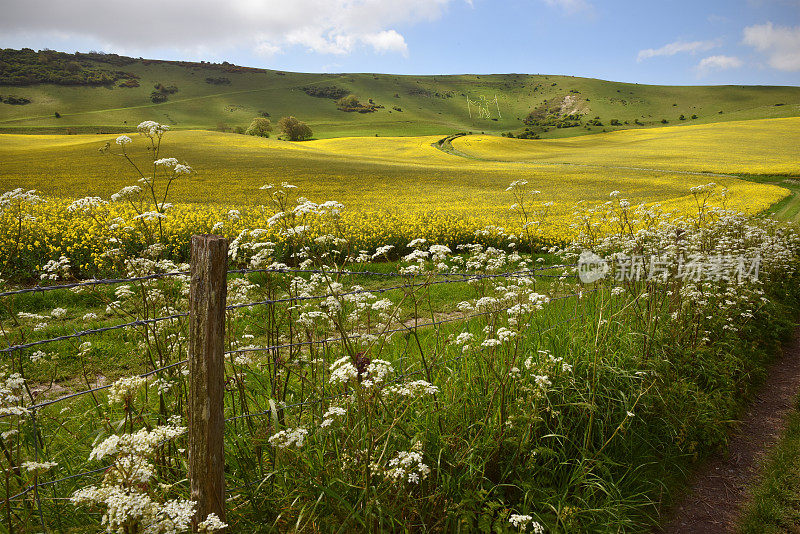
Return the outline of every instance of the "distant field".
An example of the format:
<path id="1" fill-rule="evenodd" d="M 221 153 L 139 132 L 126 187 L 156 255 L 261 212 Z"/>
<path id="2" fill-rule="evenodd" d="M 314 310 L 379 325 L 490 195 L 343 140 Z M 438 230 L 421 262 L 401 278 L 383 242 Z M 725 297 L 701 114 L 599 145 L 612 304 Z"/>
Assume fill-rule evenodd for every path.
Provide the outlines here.
<path id="1" fill-rule="evenodd" d="M 621 133 L 597 135 L 579 151 L 569 148 L 575 140 L 541 141 L 478 138 L 478 147 L 495 146 L 494 153 L 510 159 L 512 148 L 545 146 L 544 154 L 559 158 L 560 164 L 519 161 L 489 161 L 446 152 L 438 148 L 442 136 L 341 138 L 298 143 L 205 131 L 179 131 L 166 133 L 160 157 L 175 157 L 191 165 L 197 173 L 177 180 L 171 189 L 171 201 L 176 204 L 164 222 L 165 239 L 172 257 L 186 258 L 191 234 L 212 232 L 234 238 L 247 229 L 268 228 L 271 211 L 260 207 L 269 203 L 262 184 L 288 182 L 297 186 L 297 194 L 314 202 L 337 200 L 345 205 L 340 230 L 354 249 L 370 251 L 387 244 L 402 248 L 412 239 L 423 237 L 430 242 L 455 246 L 476 241 L 476 232 L 492 225 L 518 234 L 522 224 L 508 208 L 517 201 L 506 189 L 513 180 L 526 180 L 528 189 L 542 191 L 528 206 L 542 224 L 535 235 L 546 242 L 562 242 L 574 236 L 573 213 L 579 203 L 586 207 L 610 201 L 609 192 L 616 189 L 633 204 L 659 205 L 672 213 L 693 213 L 697 207 L 689 189 L 712 181 L 729 190 L 728 207 L 755 214 L 771 208 L 784 219 L 797 220 L 800 189 L 786 177 L 762 176 L 744 180 L 728 175 L 698 173 L 706 168 L 706 161 L 685 156 L 669 148 L 682 134 L 693 135 L 692 127 L 634 133 L 647 134 L 639 152 L 628 147 L 628 155 L 615 158 L 608 156 Z M 31 232 L 42 238 L 28 242 L 18 261 L 28 265 L 66 253 L 86 273 L 104 272 L 104 252 L 115 233 L 108 224 L 112 220 L 135 220 L 136 213 L 127 204 L 113 203 L 99 207 L 93 217 L 67 209 L 72 199 L 93 195 L 107 199 L 122 188 L 137 183 L 138 177 L 120 155 L 113 135 L 0 135 L 0 190 L 20 188 L 41 190 L 49 202 L 34 207 Z M 766 154 L 778 170 L 790 168 L 790 154 L 771 136 L 757 134 L 768 130 L 759 122 L 738 124 L 737 131 L 750 142 L 751 151 Z M 721 137 L 708 133 L 705 140 L 722 153 L 735 154 L 734 139 L 723 124 Z M 153 162 L 144 139 L 135 134 L 129 152 L 144 169 Z M 496 228 L 483 237 L 487 244 L 501 244 L 503 232 Z M 564 154 L 599 161 L 603 164 L 570 163 L 563 160 Z M 742 173 L 749 170 L 746 157 L 739 155 Z M 0 248 L 4 233 L 13 233 L 12 228 L 0 228 Z M 668 132 L 659 150 L 658 132 Z M 764 169 L 764 163 L 755 162 L 752 169 Z M 109 142 L 108 155 L 99 152 Z"/>
<path id="2" fill-rule="evenodd" d="M 541 199 L 556 202 L 555 211 L 569 212 L 576 201 L 604 202 L 613 188 L 620 191 L 633 202 L 663 202 L 676 205 L 689 200 L 689 187 L 713 181 L 730 189 L 734 205 L 748 212 L 759 211 L 786 195 L 787 190 L 729 178 L 680 173 L 719 170 L 707 156 L 692 154 L 685 146 L 697 146 L 699 138 L 723 162 L 727 156 L 736 172 L 790 172 L 798 169 L 797 146 L 792 146 L 790 131 L 800 125 L 800 119 L 757 121 L 692 128 L 678 128 L 599 135 L 580 139 L 553 141 L 526 141 L 478 136 L 456 139 L 454 146 L 459 150 L 506 161 L 484 161 L 446 153 L 432 146 L 441 136 L 386 138 L 344 138 L 297 143 L 204 131 L 168 132 L 161 153 L 189 163 L 198 173 L 174 186 L 174 199 L 179 202 L 226 205 L 253 205 L 265 201 L 258 188 L 265 183 L 288 181 L 300 187 L 300 193 L 313 200 L 337 200 L 357 211 L 393 211 L 399 213 L 457 213 L 503 220 L 512 201 L 505 189 L 511 181 L 524 178 L 532 188 L 542 191 Z M 39 190 L 48 195 L 69 198 L 98 195 L 106 198 L 136 179 L 120 157 L 98 151 L 110 140 L 112 153 L 118 149 L 111 135 L 52 136 L 0 135 L 0 181 L 5 189 L 17 187 Z M 135 137 L 130 153 L 146 159 L 143 140 Z M 536 158 L 570 164 L 556 165 L 524 161 Z M 743 153 L 739 140 L 747 139 L 748 150 Z"/>
<path id="3" fill-rule="evenodd" d="M 150 119 L 171 125 L 175 129 L 228 129 L 247 126 L 255 116 L 267 112 L 274 121 L 285 115 L 294 115 L 310 124 L 317 138 L 352 136 L 411 136 L 447 134 L 465 131 L 492 133 L 522 130 L 527 113 L 542 106 L 557 106 L 569 99 L 562 112 L 583 115 L 581 127 L 561 128 L 552 127 L 538 133 L 544 138 L 559 138 L 632 128 L 648 128 L 679 124 L 700 124 L 723 121 L 800 116 L 800 88 L 756 86 L 648 86 L 566 76 L 515 74 L 435 76 L 407 76 L 380 74 L 318 74 L 269 71 L 228 72 L 207 66 L 135 61 L 119 68 L 138 76 L 139 87 L 102 86 L 98 87 L 41 84 L 25 86 L 0 86 L 0 93 L 29 98 L 30 105 L 0 105 L 0 131 L 11 133 L 64 133 L 69 127 L 79 133 L 118 132 Z M 303 89 L 332 87 L 355 94 L 363 103 L 371 99 L 382 107 L 371 113 L 339 112 L 333 99 L 310 96 Z M 149 96 L 157 83 L 178 88 L 164 103 L 153 103 Z M 207 77 L 223 77 L 230 81 L 224 85 L 208 84 Z M 587 126 L 585 121 L 599 116 L 603 126 Z M 486 101 L 483 118 L 474 103 Z M 621 122 L 612 127 L 612 118 Z"/>
<path id="4" fill-rule="evenodd" d="M 469 156 L 495 161 L 513 161 L 584 164 L 606 166 L 636 166 L 675 170 L 723 173 L 800 175 L 800 118 L 756 120 L 642 130 L 623 131 L 602 135 L 552 141 L 543 140 L 535 142 L 487 136 L 468 136 L 454 139 L 452 143 L 453 148 Z"/>

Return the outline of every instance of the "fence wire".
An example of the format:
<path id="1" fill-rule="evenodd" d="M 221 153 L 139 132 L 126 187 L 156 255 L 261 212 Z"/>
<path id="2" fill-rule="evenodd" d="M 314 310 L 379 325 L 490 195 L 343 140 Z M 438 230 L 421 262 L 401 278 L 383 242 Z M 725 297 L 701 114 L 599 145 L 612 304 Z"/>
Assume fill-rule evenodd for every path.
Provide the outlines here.
<path id="1" fill-rule="evenodd" d="M 228 274 L 274 273 L 285 274 L 317 274 L 351 276 L 374 276 L 412 279 L 411 283 L 407 283 L 384 288 L 354 290 L 349 292 L 271 299 L 227 306 L 228 310 L 281 303 L 323 299 L 365 293 L 381 294 L 389 291 L 441 284 L 464 283 L 474 280 L 533 276 L 537 278 L 566 278 L 573 275 L 566 273 L 542 275 L 542 271 L 573 267 L 577 264 L 561 264 L 537 268 L 499 273 L 433 272 L 414 276 L 401 273 L 385 273 L 373 271 L 361 271 L 310 269 L 229 269 Z M 9 346 L 0 350 L 1 355 L 50 343 L 79 338 L 121 329 L 147 325 L 189 316 L 188 311 L 150 319 L 139 319 L 130 322 L 78 332 L 71 334 Z M 0 298 L 16 295 L 103 285 L 148 281 L 170 277 L 190 275 L 188 270 L 135 277 L 91 280 L 75 283 L 36 287 L 0 292 Z M 412 331 L 458 321 L 463 321 L 509 310 L 510 306 L 504 308 L 450 317 L 421 324 L 409 325 L 382 331 L 381 335 Z M 20 499 L 38 487 L 46 487 L 107 471 L 108 465 L 27 486 L 14 495 L 6 498 L 9 502 Z M 360 333 L 349 336 L 309 341 L 294 342 L 263 347 L 252 347 L 225 351 L 226 355 L 240 353 L 266 351 L 312 344 L 327 344 L 360 337 Z M 65 401 L 110 388 L 114 384 L 105 384 L 25 407 L 34 415 L 41 409 Z M 343 393 L 281 406 L 280 411 L 321 403 L 345 395 Z M 138 375 L 143 378 L 189 363 L 187 358 Z M 225 423 L 267 415 L 271 409 L 227 418 Z M 596 288 L 588 291 L 569 294 L 550 298 L 546 304 L 597 292 Z M 425 368 L 399 374 L 388 384 L 396 384 L 408 377 L 425 373 Z M 430 363 L 429 369 L 452 363 L 465 358 L 468 354 L 461 354 L 452 358 Z M 556 323 L 540 333 L 545 333 L 584 315 L 580 314 Z M 228 490 L 228 494 L 264 481 L 269 477 Z M 418 277 L 441 277 L 447 279 L 422 282 L 413 282 Z M 49 500 L 69 500 L 69 498 L 44 497 Z M 0 415 L 1 420 L 10 414 Z"/>

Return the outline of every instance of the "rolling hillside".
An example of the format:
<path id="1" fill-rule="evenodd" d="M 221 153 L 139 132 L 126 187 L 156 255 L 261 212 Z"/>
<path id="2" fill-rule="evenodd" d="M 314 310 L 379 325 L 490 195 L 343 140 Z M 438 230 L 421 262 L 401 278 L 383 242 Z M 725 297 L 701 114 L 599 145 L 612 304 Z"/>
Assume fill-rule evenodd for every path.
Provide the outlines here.
<path id="1" fill-rule="evenodd" d="M 566 76 L 513 74 L 432 76 L 409 76 L 378 74 L 309 74 L 245 68 L 227 64 L 168 62 L 89 54 L 74 55 L 51 52 L 0 50 L 0 131 L 7 133 L 107 133 L 128 131 L 141 120 L 157 120 L 178 129 L 204 129 L 228 131 L 246 127 L 255 115 L 268 115 L 275 122 L 282 116 L 293 115 L 308 122 L 317 137 L 434 135 L 468 131 L 491 134 L 523 131 L 526 127 L 542 138 L 568 137 L 614 130 L 751 119 L 800 116 L 800 88 L 755 86 L 649 86 Z M 372 111 L 360 113 L 339 111 L 334 97 L 352 93 Z"/>
<path id="2" fill-rule="evenodd" d="M 162 156 L 175 156 L 191 165 L 196 172 L 189 178 L 176 181 L 171 189 L 175 201 L 201 204 L 246 206 L 265 202 L 260 185 L 288 181 L 298 186 L 303 195 L 316 201 L 336 199 L 355 211 L 391 210 L 408 214 L 436 212 L 507 215 L 512 196 L 504 191 L 511 180 L 525 179 L 533 189 L 541 190 L 544 199 L 556 201 L 555 211 L 570 213 L 578 199 L 601 204 L 615 188 L 623 192 L 633 202 L 693 203 L 687 189 L 713 181 L 730 189 L 735 207 L 748 212 L 759 212 L 789 193 L 783 181 L 799 174 L 797 132 L 800 128 L 800 118 L 791 118 L 610 133 L 575 139 L 528 141 L 476 135 L 462 137 L 452 141 L 456 154 L 437 149 L 441 136 L 399 137 L 350 137 L 297 143 L 227 133 L 187 130 L 167 133 L 161 146 Z M 137 180 L 121 158 L 113 135 L 4 135 L 0 135 L 0 182 L 6 188 L 35 189 L 50 197 L 75 198 L 98 195 L 105 198 Z M 766 182 L 780 187 L 767 187 L 740 180 L 728 173 L 785 175 Z M 143 166 L 149 157 L 145 142 L 137 135 L 127 152 Z M 731 157 L 715 161 L 702 150 L 685 149 L 696 143 Z M 750 150 L 741 150 L 741 139 L 747 139 Z"/>

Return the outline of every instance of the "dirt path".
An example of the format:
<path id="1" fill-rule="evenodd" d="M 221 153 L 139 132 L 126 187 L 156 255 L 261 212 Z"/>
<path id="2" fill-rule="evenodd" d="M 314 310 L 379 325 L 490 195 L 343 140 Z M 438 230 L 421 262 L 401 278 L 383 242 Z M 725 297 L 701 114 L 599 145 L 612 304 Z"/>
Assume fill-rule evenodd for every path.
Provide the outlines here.
<path id="1" fill-rule="evenodd" d="M 785 346 L 783 354 L 770 368 L 767 380 L 753 403 L 742 416 L 741 424 L 731 439 L 727 454 L 713 459 L 696 474 L 691 484 L 689 492 L 675 508 L 660 532 L 668 534 L 707 533 L 721 534 L 735 532 L 736 521 L 748 497 L 748 491 L 759 479 L 758 469 L 761 458 L 776 444 L 783 432 L 788 414 L 800 387 L 800 330 L 797 330 L 791 342 Z"/>

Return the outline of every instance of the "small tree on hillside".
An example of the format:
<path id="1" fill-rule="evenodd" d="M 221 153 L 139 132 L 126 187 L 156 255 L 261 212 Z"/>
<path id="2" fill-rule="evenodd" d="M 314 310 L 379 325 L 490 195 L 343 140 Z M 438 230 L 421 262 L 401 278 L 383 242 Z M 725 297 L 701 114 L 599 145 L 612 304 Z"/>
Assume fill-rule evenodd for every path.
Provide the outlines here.
<path id="1" fill-rule="evenodd" d="M 359 108 L 361 105 L 356 95 L 351 94 L 337 100 L 336 103 L 337 107 L 342 110 L 350 110 Z"/>
<path id="2" fill-rule="evenodd" d="M 265 137 L 269 137 L 269 134 L 272 130 L 271 122 L 268 118 L 260 117 L 254 118 L 245 132 L 245 134 L 255 136 Z"/>
<path id="3" fill-rule="evenodd" d="M 311 138 L 313 134 L 311 128 L 305 123 L 292 116 L 281 118 L 278 123 L 278 126 L 281 132 L 287 136 L 290 141 L 299 141 L 309 139 Z"/>

